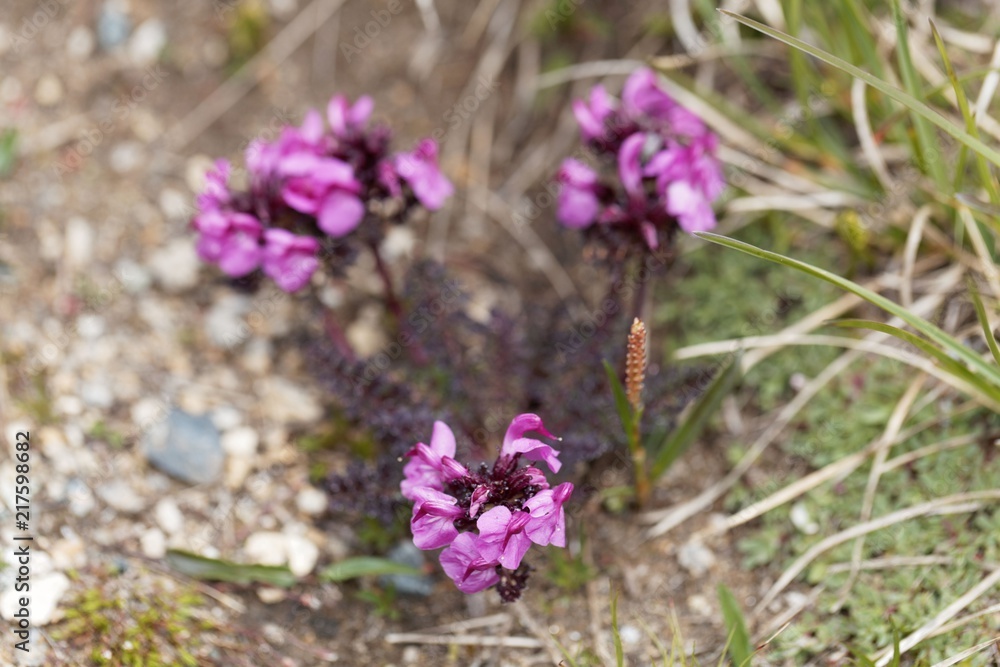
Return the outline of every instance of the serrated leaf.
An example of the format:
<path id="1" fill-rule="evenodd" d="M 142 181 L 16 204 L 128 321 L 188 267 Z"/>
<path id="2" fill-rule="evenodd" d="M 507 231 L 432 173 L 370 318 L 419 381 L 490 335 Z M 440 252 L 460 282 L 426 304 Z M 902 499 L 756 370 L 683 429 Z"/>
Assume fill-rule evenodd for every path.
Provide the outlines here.
<path id="1" fill-rule="evenodd" d="M 246 565 L 218 559 L 207 558 L 193 553 L 181 550 L 168 550 L 165 559 L 169 566 L 181 573 L 199 580 L 232 582 L 239 584 L 264 583 L 281 587 L 290 587 L 296 583 L 297 579 L 287 566 Z"/>
<path id="2" fill-rule="evenodd" d="M 383 558 L 362 556 L 343 560 L 329 566 L 319 573 L 319 578 L 324 581 L 339 582 L 365 576 L 386 575 L 418 575 L 422 572 L 417 568 Z"/>

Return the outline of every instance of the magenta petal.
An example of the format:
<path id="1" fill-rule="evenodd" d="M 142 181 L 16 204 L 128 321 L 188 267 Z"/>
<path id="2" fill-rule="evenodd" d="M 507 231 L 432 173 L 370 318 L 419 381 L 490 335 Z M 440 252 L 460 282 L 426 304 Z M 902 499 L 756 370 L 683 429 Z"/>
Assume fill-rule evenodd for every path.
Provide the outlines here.
<path id="1" fill-rule="evenodd" d="M 600 206 L 598 198 L 592 191 L 580 189 L 564 184 L 559 191 L 557 203 L 557 216 L 560 223 L 567 227 L 577 229 L 586 227 L 593 223 L 597 217 Z"/>
<path id="2" fill-rule="evenodd" d="M 205 233 L 201 233 L 196 246 L 197 253 L 202 260 L 209 262 L 217 262 L 222 254 L 223 244 L 224 240 L 222 236 Z"/>
<path id="3" fill-rule="evenodd" d="M 479 537 L 472 533 L 466 532 L 458 535 L 447 549 L 441 553 L 440 561 L 445 572 L 455 583 L 457 588 L 461 591 L 469 594 L 479 592 L 499 582 L 500 577 L 495 569 L 496 562 L 491 562 L 482 558 L 479 549 Z"/>
<path id="4" fill-rule="evenodd" d="M 230 222 L 230 216 L 223 212 L 212 210 L 198 215 L 193 221 L 193 226 L 200 232 L 214 236 L 222 236 L 228 230 Z"/>
<path id="5" fill-rule="evenodd" d="M 470 518 L 475 518 L 478 513 L 480 508 L 490 497 L 489 489 L 483 485 L 475 489 L 472 494 L 470 503 L 469 514 Z"/>
<path id="6" fill-rule="evenodd" d="M 365 209 L 364 203 L 355 195 L 339 190 L 334 190 L 325 197 L 318 212 L 318 226 L 325 232 L 334 237 L 341 237 L 353 231 L 360 223 L 364 217 Z"/>
<path id="7" fill-rule="evenodd" d="M 647 136 L 642 133 L 635 133 L 626 139 L 621 146 L 618 158 L 620 179 L 629 195 L 633 197 L 640 197 L 644 196 L 642 185 L 642 172 L 640 160 L 641 152 Z"/>
<path id="8" fill-rule="evenodd" d="M 545 428 L 542 420 L 538 415 L 531 413 L 523 413 L 514 417 L 505 434 L 501 451 L 501 455 L 508 454 L 507 447 L 515 440 L 522 438 L 524 434 L 531 431 L 535 431 L 547 437 L 554 438 L 554 436 Z"/>
<path id="9" fill-rule="evenodd" d="M 647 220 L 643 220 L 640 225 L 640 229 L 645 241 L 650 249 L 655 250 L 658 248 L 658 240 L 656 228 L 652 223 Z"/>
<path id="10" fill-rule="evenodd" d="M 626 114 L 634 118 L 647 116 L 658 119 L 665 119 L 671 110 L 676 106 L 676 102 L 664 91 L 660 88 L 655 73 L 647 68 L 639 68 L 627 80 L 622 91 L 622 107 Z"/>
<path id="11" fill-rule="evenodd" d="M 529 460 L 536 461 L 540 460 L 545 462 L 552 471 L 557 474 L 561 467 L 561 462 L 558 460 L 559 452 L 550 446 L 545 444 L 538 440 L 527 438 L 522 438 L 513 441 L 510 445 L 504 448 L 504 453 L 511 455 L 519 453 L 524 455 Z"/>
<path id="12" fill-rule="evenodd" d="M 456 452 L 456 440 L 454 434 L 448 425 L 441 421 L 435 421 L 430 442 L 430 446 L 433 451 L 440 456 L 445 456 L 454 457 Z"/>
<path id="13" fill-rule="evenodd" d="M 347 109 L 348 103 L 345 97 L 341 95 L 336 95 L 329 100 L 327 108 L 327 119 L 332 131 L 334 135 L 341 136 L 345 134 L 347 129 Z"/>
<path id="14" fill-rule="evenodd" d="M 562 163 L 558 174 L 558 178 L 560 182 L 580 188 L 592 188 L 597 182 L 598 178 L 596 172 L 584 163 L 573 158 L 567 158 Z"/>
<path id="15" fill-rule="evenodd" d="M 676 217 L 679 225 L 684 231 L 691 233 L 702 231 L 708 231 L 714 228 L 716 224 L 714 213 L 711 207 L 702 194 L 686 181 L 675 181 L 668 186 L 666 194 L 667 198 L 666 211 Z"/>
<path id="16" fill-rule="evenodd" d="M 439 210 L 454 191 L 453 184 L 439 171 L 425 173 L 424 178 L 411 182 L 415 195 L 422 205 L 429 210 Z"/>
<path id="17" fill-rule="evenodd" d="M 443 456 L 441 460 L 441 473 L 442 477 L 445 481 L 449 481 L 461 478 L 469 474 L 468 469 L 449 456 Z"/>
<path id="18" fill-rule="evenodd" d="M 229 235 L 223 244 L 218 263 L 220 270 L 233 277 L 242 277 L 254 271 L 260 265 L 262 251 L 257 238 L 244 232 L 236 232 Z"/>
<path id="19" fill-rule="evenodd" d="M 497 506 L 482 515 L 476 523 L 480 533 L 480 541 L 479 545 L 481 556 L 488 561 L 496 561 L 505 568 L 513 570 L 517 568 L 530 545 L 531 541 L 523 531 L 530 518 L 526 513 L 518 511 L 513 513 L 505 506 Z"/>
<path id="20" fill-rule="evenodd" d="M 464 514 L 464 510 L 458 507 L 456 498 L 438 491 L 424 488 L 417 491 L 411 522 L 411 529 L 416 547 L 425 550 L 436 549 L 451 543 L 458 534 L 453 521 Z"/>
<path id="21" fill-rule="evenodd" d="M 300 129 L 300 135 L 303 140 L 311 144 L 315 144 L 321 141 L 323 133 L 323 121 L 318 111 L 311 109 L 305 114 L 302 125 Z"/>
<path id="22" fill-rule="evenodd" d="M 316 256 L 319 246 L 318 242 L 312 237 L 297 236 L 286 230 L 273 228 L 264 233 L 265 243 L 262 260 L 264 272 L 285 292 L 294 292 L 305 286 L 318 266 L 318 260 Z"/>
<path id="23" fill-rule="evenodd" d="M 603 125 L 597 117 L 593 113 L 584 101 L 580 100 L 575 100 L 572 104 L 572 111 L 577 121 L 581 128 L 581 133 L 584 139 L 592 139 L 600 136 L 603 131 Z"/>
<path id="24" fill-rule="evenodd" d="M 565 547 L 565 514 L 562 506 L 572 493 L 574 486 L 570 483 L 564 483 L 550 490 L 542 490 L 523 504 L 530 513 L 530 520 L 524 530 L 531 541 L 542 546 L 550 544 L 561 547 Z"/>
<path id="25" fill-rule="evenodd" d="M 365 95 L 358 98 L 350 109 L 348 116 L 349 123 L 355 127 L 361 127 L 367 122 L 373 110 L 374 104 L 373 99 L 369 96 Z"/>

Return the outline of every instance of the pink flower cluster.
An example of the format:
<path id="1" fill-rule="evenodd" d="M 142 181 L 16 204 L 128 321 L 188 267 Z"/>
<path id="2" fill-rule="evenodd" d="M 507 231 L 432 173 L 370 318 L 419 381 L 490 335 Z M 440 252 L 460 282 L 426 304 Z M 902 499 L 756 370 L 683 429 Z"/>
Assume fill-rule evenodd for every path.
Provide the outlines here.
<path id="1" fill-rule="evenodd" d="M 371 208 L 394 211 L 395 220 L 401 222 L 408 209 L 418 203 L 431 211 L 441 207 L 454 188 L 438 167 L 436 142 L 423 138 L 412 151 L 389 154 L 390 130 L 383 125 L 368 125 L 374 104 L 369 96 L 362 97 L 352 104 L 342 96 L 334 96 L 327 106 L 326 125 L 318 110 L 309 110 L 300 127 L 285 127 L 275 142 L 255 141 L 248 146 L 245 157 L 250 190 L 236 193 L 230 186 L 231 166 L 221 159 L 207 175 L 205 189 L 197 201 L 199 211 L 192 224 L 199 233 L 198 252 L 204 260 L 215 263 L 231 277 L 243 277 L 260 268 L 284 290 L 292 293 L 306 285 L 319 265 L 318 253 L 324 238 L 343 238 L 358 228 Z M 374 203 L 394 200 L 398 205 L 373 207 Z"/>
<path id="2" fill-rule="evenodd" d="M 715 155 L 718 139 L 697 116 L 678 104 L 657 83 L 656 75 L 650 69 L 642 68 L 633 73 L 625 83 L 620 100 L 614 100 L 601 85 L 593 87 L 588 101 L 578 100 L 572 105 L 585 144 L 600 157 L 612 157 L 617 167 L 617 178 L 601 179 L 595 170 L 573 157 L 564 161 L 557 178 L 561 185 L 557 211 L 558 220 L 568 228 L 587 228 L 595 223 L 634 230 L 650 249 L 656 249 L 663 238 L 670 238 L 678 226 L 686 232 L 704 231 L 714 228 L 716 221 L 711 205 L 724 189 L 724 179 L 720 164 Z"/>
<path id="3" fill-rule="evenodd" d="M 504 601 L 518 599 L 526 579 L 526 566 L 521 562 L 531 544 L 565 546 L 565 517 L 563 505 L 573 492 L 573 485 L 567 482 L 550 489 L 544 473 L 537 467 L 519 465 L 520 458 L 544 462 L 553 473 L 561 468 L 557 450 L 539 440 L 524 436 L 530 430 L 552 438 L 537 415 L 521 414 L 513 419 L 505 435 L 499 456 L 491 469 L 483 464 L 478 471 L 472 471 L 455 461 L 456 439 L 450 428 L 442 422 L 435 422 L 430 444 L 419 443 L 409 451 L 401 489 L 404 496 L 414 502 L 411 525 L 415 546 L 425 550 L 446 547 L 439 556 L 443 569 L 462 592 L 475 593 L 495 585 Z"/>

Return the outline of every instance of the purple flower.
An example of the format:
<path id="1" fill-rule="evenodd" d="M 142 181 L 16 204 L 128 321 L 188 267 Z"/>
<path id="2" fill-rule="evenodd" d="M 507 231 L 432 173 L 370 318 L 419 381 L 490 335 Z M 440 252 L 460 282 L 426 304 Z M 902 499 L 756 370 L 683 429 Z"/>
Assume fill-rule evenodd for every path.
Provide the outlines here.
<path id="1" fill-rule="evenodd" d="M 524 506 L 530 513 L 530 519 L 525 528 L 525 532 L 532 542 L 542 546 L 551 544 L 560 547 L 565 547 L 565 516 L 563 505 L 572 493 L 574 486 L 570 483 L 563 483 L 554 488 L 541 491 L 525 502 Z"/>
<path id="2" fill-rule="evenodd" d="M 228 160 L 220 159 L 214 163 L 213 168 L 208 170 L 205 175 L 205 186 L 203 191 L 197 198 L 197 204 L 200 212 L 216 211 L 229 204 L 231 197 L 228 185 L 231 172 L 231 166 Z"/>
<path id="3" fill-rule="evenodd" d="M 480 538 L 476 535 L 468 532 L 459 534 L 450 545 L 440 554 L 440 561 L 445 572 L 455 583 L 457 588 L 461 591 L 468 594 L 479 592 L 496 584 L 501 580 L 496 568 L 496 561 L 488 561 L 482 556 L 480 548 Z"/>
<path id="4" fill-rule="evenodd" d="M 436 210 L 442 207 L 444 200 L 453 194 L 453 186 L 440 170 L 437 161 L 437 143 L 431 139 L 423 139 L 412 152 L 399 153 L 394 158 L 394 165 L 399 176 L 409 184 L 418 201 L 429 210 Z"/>
<path id="5" fill-rule="evenodd" d="M 443 490 L 445 482 L 457 478 L 469 472 L 454 460 L 456 449 L 455 436 L 449 427 L 441 421 L 435 421 L 430 444 L 418 443 L 405 455 L 411 459 L 404 467 L 404 479 L 401 484 L 401 492 L 407 499 L 416 500 L 418 488 L 429 488 L 439 491 Z"/>
<path id="6" fill-rule="evenodd" d="M 210 210 L 195 218 L 193 225 L 201 234 L 197 246 L 198 255 L 204 260 L 214 262 L 227 274 L 233 277 L 245 276 L 257 268 L 261 261 L 261 250 L 259 242 L 263 230 L 259 221 L 251 215 L 228 211 Z"/>
<path id="7" fill-rule="evenodd" d="M 329 101 L 327 109 L 327 118 L 333 134 L 339 138 L 346 138 L 351 134 L 362 130 L 367 122 L 373 110 L 373 99 L 368 96 L 363 96 L 357 99 L 353 105 L 349 104 L 346 97 L 338 94 Z"/>
<path id="8" fill-rule="evenodd" d="M 591 90 L 589 105 L 582 100 L 575 100 L 572 106 L 574 115 L 581 128 L 581 134 L 586 141 L 600 138 L 604 134 L 606 126 L 605 122 L 614 110 L 613 100 L 607 93 L 603 86 L 597 85 Z"/>
<path id="9" fill-rule="evenodd" d="M 711 205 L 724 189 L 724 177 L 716 154 L 717 138 L 695 114 L 681 106 L 660 86 L 657 75 L 649 68 L 641 68 L 629 76 L 623 87 L 620 104 L 616 104 L 599 85 L 592 90 L 589 103 L 575 101 L 573 109 L 585 141 L 605 158 L 614 158 L 618 172 L 600 174 L 573 159 L 564 160 L 557 177 L 561 185 L 558 200 L 557 217 L 564 226 L 586 229 L 595 223 L 615 228 L 588 232 L 588 236 L 610 246 L 612 256 L 622 256 L 622 251 L 640 245 L 653 250 L 672 239 L 677 228 L 689 232 L 714 228 L 716 220 Z"/>
<path id="10" fill-rule="evenodd" d="M 642 150 L 646 140 L 646 135 L 642 133 L 635 133 L 627 138 L 623 143 L 619 151 L 618 157 L 619 175 L 626 192 L 632 199 L 645 199 L 645 192 L 642 185 L 642 168 L 640 160 Z"/>
<path id="11" fill-rule="evenodd" d="M 415 503 L 410 524 L 415 546 L 423 550 L 436 549 L 450 544 L 458 534 L 453 521 L 465 514 L 465 510 L 457 505 L 457 501 L 454 497 L 428 487 L 418 487 L 414 492 Z"/>
<path id="12" fill-rule="evenodd" d="M 700 231 L 708 231 L 714 228 L 716 224 L 714 213 L 710 204 L 703 194 L 696 189 L 690 182 L 681 180 L 669 184 L 666 189 L 666 211 L 676 217 L 681 228 L 688 233 L 692 233 Z"/>
<path id="13" fill-rule="evenodd" d="M 482 515 L 477 522 L 480 536 L 479 546 L 480 554 L 485 560 L 496 562 L 503 567 L 510 570 L 517 569 L 531 544 L 531 540 L 525 530 L 532 518 L 527 512 L 517 511 L 512 512 L 506 506 L 497 506 Z"/>
<path id="14" fill-rule="evenodd" d="M 294 292 L 305 286 L 318 266 L 317 252 L 319 248 L 319 242 L 313 237 L 298 236 L 284 229 L 272 228 L 264 232 L 265 244 L 263 254 L 263 272 L 271 277 L 283 291 Z"/>
<path id="15" fill-rule="evenodd" d="M 281 159 L 278 170 L 286 178 L 282 191 L 282 197 L 289 206 L 303 213 L 316 215 L 319 228 L 333 237 L 344 236 L 359 225 L 365 213 L 364 204 L 358 196 L 360 185 L 354 176 L 354 170 L 350 165 L 336 158 L 322 157 L 300 152 Z"/>
<path id="16" fill-rule="evenodd" d="M 573 490 L 572 484 L 563 484 L 551 490 L 541 469 L 520 465 L 521 456 L 533 460 L 544 460 L 554 472 L 559 470 L 558 452 L 540 441 L 525 437 L 530 431 L 553 438 L 538 415 L 527 413 L 515 416 L 508 428 L 499 454 L 491 469 L 484 465 L 470 471 L 454 461 L 456 446 L 454 434 L 443 422 L 435 422 L 430 446 L 419 442 L 407 455 L 410 459 L 404 468 L 405 479 L 401 485 L 402 495 L 414 501 L 411 525 L 415 545 L 422 549 L 432 549 L 448 545 L 439 558 L 444 569 L 462 592 L 471 593 L 496 585 L 502 600 L 511 601 L 518 598 L 527 580 L 528 568 L 521 563 L 531 544 L 565 546 L 565 517 L 562 506 Z"/>
<path id="17" fill-rule="evenodd" d="M 558 197 L 557 217 L 561 223 L 568 227 L 575 228 L 585 227 L 593 223 L 597 216 L 600 204 L 596 193 L 598 178 L 596 173 L 586 165 L 572 158 L 567 158 L 560 168 L 557 178 L 561 185 Z"/>
<path id="18" fill-rule="evenodd" d="M 655 73 L 647 68 L 640 68 L 630 75 L 625 84 L 622 93 L 622 109 L 625 115 L 634 120 L 641 120 L 645 117 L 661 120 L 667 120 L 671 111 L 676 107 L 676 102 L 663 90 L 659 87 Z"/>
<path id="19" fill-rule="evenodd" d="M 558 452 L 551 447 L 538 440 L 523 437 L 524 433 L 531 431 L 536 431 L 548 437 L 555 437 L 544 428 L 541 418 L 534 414 L 528 413 L 516 416 L 506 432 L 500 454 L 502 456 L 513 456 L 517 454 L 523 454 L 528 460 L 537 461 L 544 461 L 553 472 L 557 473 L 561 467 L 561 463 L 558 459 Z"/>

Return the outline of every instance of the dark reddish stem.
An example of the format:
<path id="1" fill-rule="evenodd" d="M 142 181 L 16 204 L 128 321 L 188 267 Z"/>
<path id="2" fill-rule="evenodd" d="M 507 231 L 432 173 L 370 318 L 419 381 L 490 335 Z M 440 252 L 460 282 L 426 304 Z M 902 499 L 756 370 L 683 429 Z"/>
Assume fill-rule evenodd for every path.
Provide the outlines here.
<path id="1" fill-rule="evenodd" d="M 415 334 L 407 332 L 402 304 L 397 297 L 394 289 L 391 275 L 379 251 L 377 244 L 372 243 L 371 247 L 376 266 L 376 269 L 382 280 L 384 287 L 386 307 L 392 315 L 400 332 L 407 334 L 408 343 L 403 345 L 405 349 L 410 350 L 413 360 L 420 365 L 426 364 L 429 360 L 428 356 L 421 343 Z"/>
<path id="2" fill-rule="evenodd" d="M 329 310 L 324 310 L 324 327 L 328 337 L 341 355 L 349 361 L 353 363 L 357 361 L 357 356 L 338 323 Z"/>

